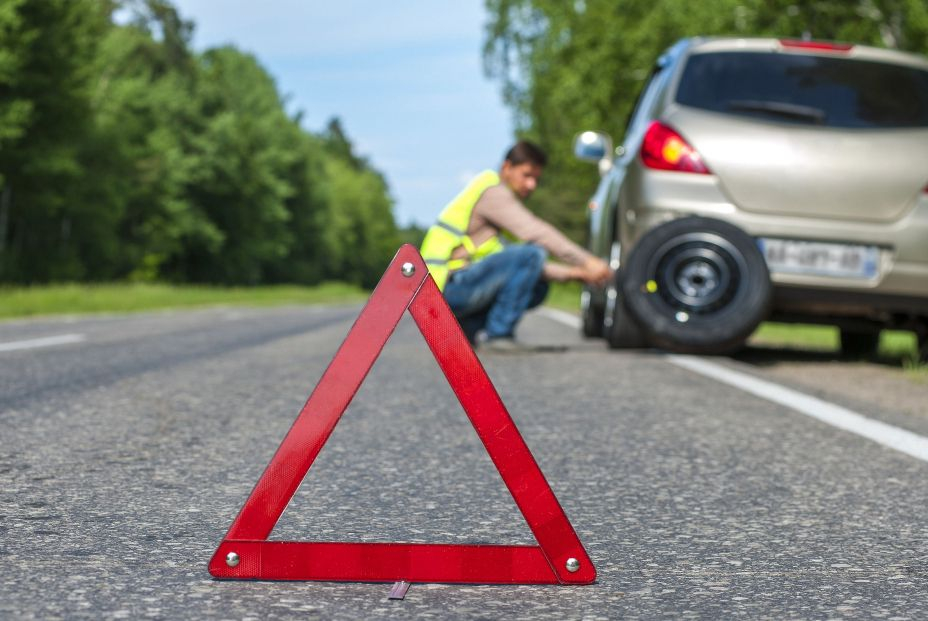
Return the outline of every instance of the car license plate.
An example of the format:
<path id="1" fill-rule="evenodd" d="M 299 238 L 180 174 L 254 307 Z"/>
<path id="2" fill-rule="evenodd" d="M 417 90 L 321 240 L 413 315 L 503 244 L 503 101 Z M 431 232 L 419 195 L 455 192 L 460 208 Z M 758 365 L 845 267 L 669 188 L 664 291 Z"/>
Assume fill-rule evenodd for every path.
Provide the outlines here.
<path id="1" fill-rule="evenodd" d="M 879 248 L 874 246 L 828 243 L 766 238 L 759 238 L 758 243 L 771 272 L 818 275 L 845 278 L 872 279 L 878 275 L 879 265 Z"/>

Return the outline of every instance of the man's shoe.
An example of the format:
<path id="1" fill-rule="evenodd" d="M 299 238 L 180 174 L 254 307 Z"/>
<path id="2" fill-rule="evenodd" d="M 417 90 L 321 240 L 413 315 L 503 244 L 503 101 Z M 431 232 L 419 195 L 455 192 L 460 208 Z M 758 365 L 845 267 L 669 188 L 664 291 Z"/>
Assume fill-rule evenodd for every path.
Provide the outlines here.
<path id="1" fill-rule="evenodd" d="M 491 338 L 480 343 L 479 350 L 481 353 L 506 354 L 519 354 L 532 353 L 538 351 L 537 347 L 521 343 L 510 337 L 503 337 L 499 338 Z"/>

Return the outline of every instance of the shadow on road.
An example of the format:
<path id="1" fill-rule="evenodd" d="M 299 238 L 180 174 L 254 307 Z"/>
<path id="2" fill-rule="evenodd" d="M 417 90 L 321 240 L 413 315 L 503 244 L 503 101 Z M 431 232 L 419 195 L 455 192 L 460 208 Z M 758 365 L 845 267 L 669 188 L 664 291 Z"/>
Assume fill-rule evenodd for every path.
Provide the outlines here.
<path id="1" fill-rule="evenodd" d="M 785 364 L 848 364 L 867 363 L 889 368 L 901 369 L 906 367 L 907 361 L 904 356 L 890 356 L 882 355 L 867 357 L 847 357 L 837 350 L 803 349 L 792 346 L 760 345 L 750 345 L 731 356 L 733 359 L 760 367 L 774 367 Z"/>

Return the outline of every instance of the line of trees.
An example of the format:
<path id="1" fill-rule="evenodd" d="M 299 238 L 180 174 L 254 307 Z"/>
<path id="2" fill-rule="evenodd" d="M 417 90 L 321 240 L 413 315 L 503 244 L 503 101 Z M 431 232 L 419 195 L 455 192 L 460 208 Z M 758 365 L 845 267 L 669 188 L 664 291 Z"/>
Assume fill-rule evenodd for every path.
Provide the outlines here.
<path id="1" fill-rule="evenodd" d="M 356 155 L 337 118 L 318 134 L 302 129 L 299 116 L 289 117 L 274 81 L 253 56 L 229 46 L 198 53 L 191 49 L 192 27 L 167 0 L 1 0 L 0 5 L 0 283 L 38 283 L 54 281 L 155 280 L 241 284 L 280 282 L 315 283 L 332 278 L 369 286 L 375 283 L 400 242 L 386 180 L 366 161 Z"/>
<path id="2" fill-rule="evenodd" d="M 928 3 L 924 0 L 646 0 L 484 0 L 489 17 L 486 33 L 484 58 L 487 74 L 502 81 L 505 100 L 515 114 L 518 134 L 543 144 L 551 156 L 543 183 L 533 200 L 533 209 L 580 240 L 585 231 L 585 204 L 598 178 L 595 169 L 572 159 L 573 134 L 584 129 L 604 130 L 620 141 L 633 103 L 656 58 L 678 39 L 690 36 L 765 36 L 838 40 L 917 52 L 928 53 Z"/>

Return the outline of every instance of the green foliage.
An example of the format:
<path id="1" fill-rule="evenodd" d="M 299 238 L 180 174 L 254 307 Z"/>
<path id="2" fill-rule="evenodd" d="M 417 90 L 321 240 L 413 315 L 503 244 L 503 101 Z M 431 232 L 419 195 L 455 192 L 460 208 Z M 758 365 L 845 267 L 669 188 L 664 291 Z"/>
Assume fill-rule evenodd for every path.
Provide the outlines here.
<path id="1" fill-rule="evenodd" d="M 140 13 L 131 25 L 112 29 L 102 43 L 97 68 L 99 78 L 95 95 L 98 137 L 106 162 L 99 167 L 112 209 L 123 214 L 117 227 L 112 232 L 122 251 L 114 273 L 102 277 L 127 276 L 134 280 L 151 280 L 168 275 L 164 266 L 179 256 L 190 246 L 217 247 L 223 235 L 187 193 L 195 164 L 190 143 L 200 130 L 204 120 L 198 118 L 191 93 L 196 83 L 196 65 L 185 44 L 190 29 L 172 14 L 165 15 L 163 6 L 153 5 L 151 13 Z M 153 28 L 161 32 L 162 40 L 156 41 L 152 35 Z M 154 15 L 162 15 L 163 26 L 156 24 Z"/>
<path id="2" fill-rule="evenodd" d="M 374 284 L 399 243 L 388 188 L 382 176 L 365 160 L 356 156 L 341 123 L 334 118 L 321 136 L 312 135 L 288 115 L 273 79 L 253 56 L 229 46 L 197 53 L 189 47 L 193 28 L 167 0 L 127 0 L 121 4 L 132 16 L 121 26 L 111 20 L 115 3 L 108 0 L 3 0 L 0 4 L 0 282 L 32 283 L 67 280 L 110 280 L 200 282 L 244 285 L 271 282 L 317 283 L 330 278 L 366 285 Z"/>
<path id="3" fill-rule="evenodd" d="M 327 175 L 330 181 L 331 195 L 328 214 L 328 225 L 324 235 L 325 261 L 331 269 L 338 270 L 346 281 L 366 286 L 373 286 L 379 277 L 377 267 L 380 266 L 380 272 L 396 251 L 399 244 L 399 236 L 394 222 L 389 216 L 391 204 L 383 178 L 371 169 L 357 171 L 349 161 L 334 157 L 326 161 Z"/>
<path id="4" fill-rule="evenodd" d="M 188 196 L 220 234 L 214 243 L 190 245 L 174 267 L 191 280 L 254 284 L 265 280 L 264 269 L 267 264 L 286 255 L 294 240 L 286 227 L 290 218 L 286 203 L 294 191 L 287 176 L 298 153 L 294 148 L 299 139 L 299 129 L 285 114 L 274 83 L 253 57 L 228 47 L 209 51 L 203 56 L 197 91 L 198 116 L 205 121 L 193 139 L 192 165 Z"/>
<path id="5" fill-rule="evenodd" d="M 620 142 L 635 98 L 660 53 L 682 37 L 706 35 L 803 37 L 842 40 L 925 53 L 928 49 L 928 4 L 921 0 L 711 0 L 704 2 L 666 0 L 484 0 L 489 14 L 484 54 L 486 71 L 502 81 L 504 97 L 515 116 L 519 134 L 537 141 L 550 152 L 550 164 L 533 205 L 545 218 L 569 230 L 576 239 L 583 239 L 584 203 L 598 179 L 593 167 L 574 161 L 570 152 L 574 133 L 587 129 L 605 130 Z"/>
<path id="6" fill-rule="evenodd" d="M 29 43 L 37 36 L 35 30 L 26 28 L 22 16 L 19 11 L 25 0 L 8 0 L 0 5 L 0 41 L 6 42 L 0 49 L 0 152 L 4 149 L 7 143 L 15 140 L 21 136 L 32 112 L 32 102 L 15 91 L 25 78 L 22 69 Z M 0 176 L 0 183 L 4 182 Z"/>
<path id="7" fill-rule="evenodd" d="M 0 193 L 0 280 L 18 276 L 30 279 L 81 278 L 86 272 L 79 258 L 87 249 L 82 241 L 85 230 L 81 207 L 72 199 L 83 192 L 82 179 L 87 171 L 89 154 L 85 149 L 92 129 L 93 117 L 90 102 L 93 63 L 99 38 L 109 25 L 109 3 L 97 0 L 47 0 L 42 2 L 6 2 L 0 10 L 0 30 L 5 31 L 0 43 L 0 175 L 3 185 Z"/>
<path id="8" fill-rule="evenodd" d="M 422 242 L 424 239 L 427 229 L 414 223 L 411 223 L 399 230 L 399 236 L 401 244 L 409 244 L 414 246 L 417 248 L 421 247 Z"/>

